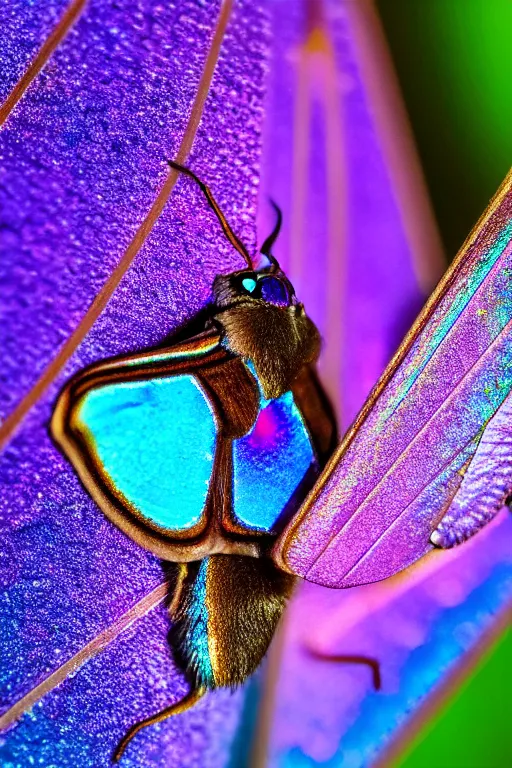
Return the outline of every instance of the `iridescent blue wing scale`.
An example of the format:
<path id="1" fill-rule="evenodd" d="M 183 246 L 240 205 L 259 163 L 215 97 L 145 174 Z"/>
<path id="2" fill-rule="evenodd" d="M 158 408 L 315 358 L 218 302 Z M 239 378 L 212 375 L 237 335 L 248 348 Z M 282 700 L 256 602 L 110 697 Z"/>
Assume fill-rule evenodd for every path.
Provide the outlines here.
<path id="1" fill-rule="evenodd" d="M 87 445 L 96 471 L 103 474 L 106 483 L 117 500 L 141 518 L 148 526 L 175 533 L 196 529 L 201 522 L 213 468 L 217 431 L 214 414 L 197 378 L 189 374 L 134 381 L 114 382 L 90 389 L 77 404 L 71 424 L 77 440 Z"/>
<path id="2" fill-rule="evenodd" d="M 265 400 L 262 395 L 257 419 L 249 434 L 233 442 L 233 472 L 234 492 L 233 507 L 235 519 L 243 526 L 272 534 L 297 506 L 294 498 L 301 495 L 301 487 L 312 484 L 318 466 L 308 430 L 291 391 L 274 400 Z"/>
<path id="3" fill-rule="evenodd" d="M 218 499 L 213 488 L 229 470 L 229 457 L 223 444 L 227 437 L 245 433 L 257 417 L 257 389 L 249 374 L 235 364 L 220 344 L 218 334 L 205 334 L 170 348 L 123 357 L 100 363 L 85 370 L 72 379 L 59 398 L 52 421 L 52 434 L 73 464 L 82 482 L 105 514 L 120 528 L 142 545 L 166 559 L 182 558 L 182 543 L 187 543 L 189 558 L 201 557 L 204 550 L 215 546 L 209 531 L 211 508 L 230 503 L 229 493 Z M 236 387 L 245 402 L 242 408 L 233 407 L 228 414 L 222 407 L 222 398 L 218 396 L 219 382 Z"/>

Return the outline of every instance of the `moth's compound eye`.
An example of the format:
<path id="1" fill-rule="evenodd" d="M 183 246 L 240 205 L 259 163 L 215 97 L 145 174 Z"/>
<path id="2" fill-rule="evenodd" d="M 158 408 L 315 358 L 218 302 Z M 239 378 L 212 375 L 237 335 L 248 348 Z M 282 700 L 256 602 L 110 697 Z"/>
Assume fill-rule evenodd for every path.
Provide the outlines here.
<path id="1" fill-rule="evenodd" d="M 251 277 L 245 277 L 242 281 L 242 286 L 245 291 L 249 293 L 253 293 L 254 289 L 255 289 L 257 284 L 257 280 Z"/>
<path id="2" fill-rule="evenodd" d="M 287 287 L 283 281 L 277 277 L 269 276 L 260 279 L 259 284 L 260 294 L 262 299 L 267 302 L 279 306 L 286 307 L 290 305 L 291 301 L 290 294 Z"/>

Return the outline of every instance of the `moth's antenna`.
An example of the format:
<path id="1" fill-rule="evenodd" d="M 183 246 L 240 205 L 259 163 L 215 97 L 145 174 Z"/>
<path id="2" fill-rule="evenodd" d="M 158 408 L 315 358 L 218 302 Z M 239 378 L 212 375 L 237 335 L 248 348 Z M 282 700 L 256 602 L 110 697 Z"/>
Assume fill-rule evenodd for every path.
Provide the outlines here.
<path id="1" fill-rule="evenodd" d="M 282 212 L 278 205 L 270 198 L 270 202 L 274 209 L 277 215 L 276 223 L 272 232 L 266 239 L 261 247 L 260 252 L 266 256 L 275 266 L 278 266 L 277 261 L 271 252 L 272 247 L 277 239 L 281 229 L 282 221 Z"/>
<path id="2" fill-rule="evenodd" d="M 152 716 L 132 726 L 117 746 L 112 759 L 114 763 L 118 762 L 122 756 L 128 744 L 139 731 L 146 727 L 165 720 L 170 717 L 184 712 L 194 706 L 206 692 L 206 688 L 200 687 L 190 691 L 186 696 L 176 703 L 169 706 Z"/>
<path id="3" fill-rule="evenodd" d="M 227 238 L 236 249 L 245 259 L 250 269 L 253 269 L 253 264 L 250 256 L 245 246 L 231 228 L 225 217 L 214 198 L 208 186 L 203 182 L 188 168 L 168 159 L 168 163 L 171 168 L 187 175 L 195 181 L 201 189 L 205 196 L 210 206 L 216 215 Z"/>

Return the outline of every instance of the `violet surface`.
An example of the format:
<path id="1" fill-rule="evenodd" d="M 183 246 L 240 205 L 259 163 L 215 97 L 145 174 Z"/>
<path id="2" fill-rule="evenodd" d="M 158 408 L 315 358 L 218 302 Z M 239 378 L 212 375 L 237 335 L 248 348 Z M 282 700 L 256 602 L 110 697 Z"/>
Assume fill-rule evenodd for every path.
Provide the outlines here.
<path id="1" fill-rule="evenodd" d="M 9 118 L 0 135 L 2 261 L 0 283 L 3 358 L 0 390 L 3 416 L 11 412 L 80 321 L 146 215 L 167 173 L 166 158 L 177 154 L 218 17 L 220 3 L 184 2 L 162 5 L 153 1 L 125 4 L 93 0 Z M 106 522 L 48 436 L 48 423 L 57 391 L 71 374 L 94 360 L 156 344 L 207 304 L 214 275 L 239 263 L 198 191 L 180 178 L 164 212 L 103 314 L 3 453 L 0 462 L 2 492 L 0 580 L 3 588 L 1 704 L 3 713 L 126 612 L 164 579 L 161 564 Z M 57 689 L 50 692 L 1 738 L 0 753 L 2 765 L 23 766 L 31 755 L 41 755 L 42 765 L 102 766 L 129 725 L 184 694 L 184 677 L 174 668 L 167 642 L 168 621 L 161 607 L 148 614 Z M 238 3 L 230 21 L 189 163 L 210 185 L 240 236 L 253 248 L 267 19 L 252 3 Z M 132 744 L 125 765 L 166 765 L 170 754 L 180 756 L 181 765 L 225 766 L 241 699 L 221 693 L 180 725 L 157 728 Z M 18 11 L 20 28 L 41 24 L 27 5 Z"/>

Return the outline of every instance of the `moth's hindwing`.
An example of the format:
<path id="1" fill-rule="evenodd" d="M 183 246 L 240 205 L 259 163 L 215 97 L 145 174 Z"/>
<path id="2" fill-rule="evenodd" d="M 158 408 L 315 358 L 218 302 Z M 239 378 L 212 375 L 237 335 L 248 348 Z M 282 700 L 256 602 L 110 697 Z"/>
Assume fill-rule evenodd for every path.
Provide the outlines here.
<path id="1" fill-rule="evenodd" d="M 195 560 L 216 552 L 258 554 L 258 540 L 276 532 L 296 509 L 298 497 L 311 485 L 317 473 L 318 463 L 310 432 L 291 391 L 272 401 L 263 400 L 253 371 L 221 345 L 218 334 L 204 334 L 170 348 L 119 358 L 92 366 L 71 379 L 59 398 L 52 421 L 52 434 L 74 466 L 82 482 L 105 514 L 129 536 L 164 559 L 178 561 Z"/>
<path id="2" fill-rule="evenodd" d="M 493 518 L 512 492 L 511 409 L 512 381 L 512 177 L 511 173 L 410 331 L 298 515 L 280 537 L 272 555 L 284 570 L 320 584 L 338 588 L 368 583 L 392 576 L 437 546 L 449 546 L 468 538 Z"/>

